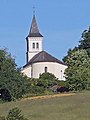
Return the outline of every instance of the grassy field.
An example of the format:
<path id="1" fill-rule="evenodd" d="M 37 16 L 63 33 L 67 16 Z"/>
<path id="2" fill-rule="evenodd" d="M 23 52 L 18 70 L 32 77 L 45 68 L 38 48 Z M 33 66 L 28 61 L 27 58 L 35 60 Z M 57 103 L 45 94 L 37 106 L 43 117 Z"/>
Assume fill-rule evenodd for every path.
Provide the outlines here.
<path id="1" fill-rule="evenodd" d="M 90 120 L 90 92 L 84 92 L 82 93 L 76 93 L 75 95 L 69 96 L 56 97 L 37 99 L 27 99 L 15 102 L 12 102 L 0 104 L 0 115 L 6 116 L 8 111 L 12 108 L 14 107 L 18 107 L 22 110 L 22 114 L 30 120 Z"/>

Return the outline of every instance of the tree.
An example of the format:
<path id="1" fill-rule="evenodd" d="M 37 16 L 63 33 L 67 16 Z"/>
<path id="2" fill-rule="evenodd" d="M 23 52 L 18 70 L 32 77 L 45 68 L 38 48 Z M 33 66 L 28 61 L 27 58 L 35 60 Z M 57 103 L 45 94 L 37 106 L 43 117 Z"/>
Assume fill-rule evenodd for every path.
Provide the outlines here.
<path id="1" fill-rule="evenodd" d="M 80 43 L 79 47 L 78 45 L 79 49 L 85 49 L 87 52 L 90 58 L 90 26 L 88 30 L 84 30 L 84 32 L 82 34 L 81 40 L 79 41 Z"/>
<path id="2" fill-rule="evenodd" d="M 21 113 L 21 110 L 16 107 L 12 109 L 11 109 L 8 114 L 6 118 L 6 120 L 28 120 L 28 119 L 24 117 Z"/>
<path id="3" fill-rule="evenodd" d="M 69 61 L 68 60 L 72 53 L 78 50 L 78 48 L 76 47 L 73 49 L 69 49 L 66 56 L 63 58 L 63 61 L 68 65 L 69 65 Z"/>
<path id="4" fill-rule="evenodd" d="M 58 83 L 58 79 L 54 76 L 54 74 L 46 72 L 47 73 L 40 74 L 38 84 L 40 86 L 42 86 L 46 88 L 56 85 Z"/>
<path id="5" fill-rule="evenodd" d="M 68 64 L 68 68 L 66 69 L 65 73 L 67 77 L 66 78 L 68 87 L 72 90 L 78 90 L 87 89 L 87 87 L 88 85 L 86 84 L 90 83 L 90 59 L 86 51 L 84 50 L 79 50 L 79 49 L 77 50 L 73 49 L 75 50 L 71 50 L 67 56 L 66 63 Z"/>
<path id="6" fill-rule="evenodd" d="M 18 69 L 16 65 L 15 60 L 11 55 L 11 54 L 6 51 L 6 49 L 2 49 L 1 51 L 0 49 L 0 88 L 7 89 L 10 93 L 12 97 L 12 98 L 16 98 L 17 99 L 21 97 L 28 92 L 28 87 L 30 84 L 26 76 L 25 76 L 21 73 L 20 69 Z"/>
<path id="7" fill-rule="evenodd" d="M 79 42 L 80 44 L 79 43 L 78 47 L 76 47 L 73 49 L 71 50 L 70 48 L 67 54 L 63 59 L 63 60 L 68 66 L 68 67 L 65 72 L 66 76 L 67 83 L 68 87 L 72 90 L 79 90 L 86 89 L 90 89 L 90 26 L 89 29 L 84 31 L 82 34 L 81 39 Z"/>

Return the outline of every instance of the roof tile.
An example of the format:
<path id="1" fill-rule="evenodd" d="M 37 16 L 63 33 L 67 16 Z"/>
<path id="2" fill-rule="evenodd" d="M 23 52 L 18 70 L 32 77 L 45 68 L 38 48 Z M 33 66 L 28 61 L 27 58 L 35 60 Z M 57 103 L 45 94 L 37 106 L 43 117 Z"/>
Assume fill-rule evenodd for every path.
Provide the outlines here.
<path id="1" fill-rule="evenodd" d="M 65 64 L 65 63 L 59 60 L 48 53 L 44 51 L 42 51 L 40 52 L 33 57 L 24 67 L 28 66 L 34 63 L 43 62 L 55 62 L 60 64 L 68 66 Z"/>

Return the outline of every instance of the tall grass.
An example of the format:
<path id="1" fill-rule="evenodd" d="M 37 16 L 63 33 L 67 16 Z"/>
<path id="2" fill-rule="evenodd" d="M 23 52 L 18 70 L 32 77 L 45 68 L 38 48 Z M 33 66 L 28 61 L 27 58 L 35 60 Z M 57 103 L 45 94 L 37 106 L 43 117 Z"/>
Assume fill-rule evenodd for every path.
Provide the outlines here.
<path id="1" fill-rule="evenodd" d="M 26 117 L 30 120 L 90 120 L 90 92 L 86 92 L 82 93 L 77 93 L 77 94 L 73 96 L 59 97 L 54 98 L 40 99 L 31 100 L 27 99 L 15 102 L 11 102 L 0 104 L 0 115 L 6 116 L 9 110 L 14 107 L 17 107 L 22 110 L 22 112 L 25 116 Z"/>

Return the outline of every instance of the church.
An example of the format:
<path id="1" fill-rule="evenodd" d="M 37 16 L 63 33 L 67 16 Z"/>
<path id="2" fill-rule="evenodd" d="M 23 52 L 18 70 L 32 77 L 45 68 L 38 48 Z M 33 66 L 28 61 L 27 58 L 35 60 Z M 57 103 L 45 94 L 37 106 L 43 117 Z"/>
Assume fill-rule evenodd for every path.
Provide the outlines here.
<path id="1" fill-rule="evenodd" d="M 43 36 L 40 32 L 38 27 L 35 14 L 34 13 L 33 17 L 29 33 L 27 37 L 26 36 L 27 48 L 26 57 L 27 61 L 26 65 L 23 66 L 22 72 L 26 75 L 31 78 L 39 78 L 39 75 L 43 73 L 48 72 L 54 74 L 56 78 L 58 78 L 60 80 L 65 80 L 65 77 L 64 72 L 67 67 L 67 65 L 63 62 L 51 55 L 45 51 L 43 49 Z"/>

